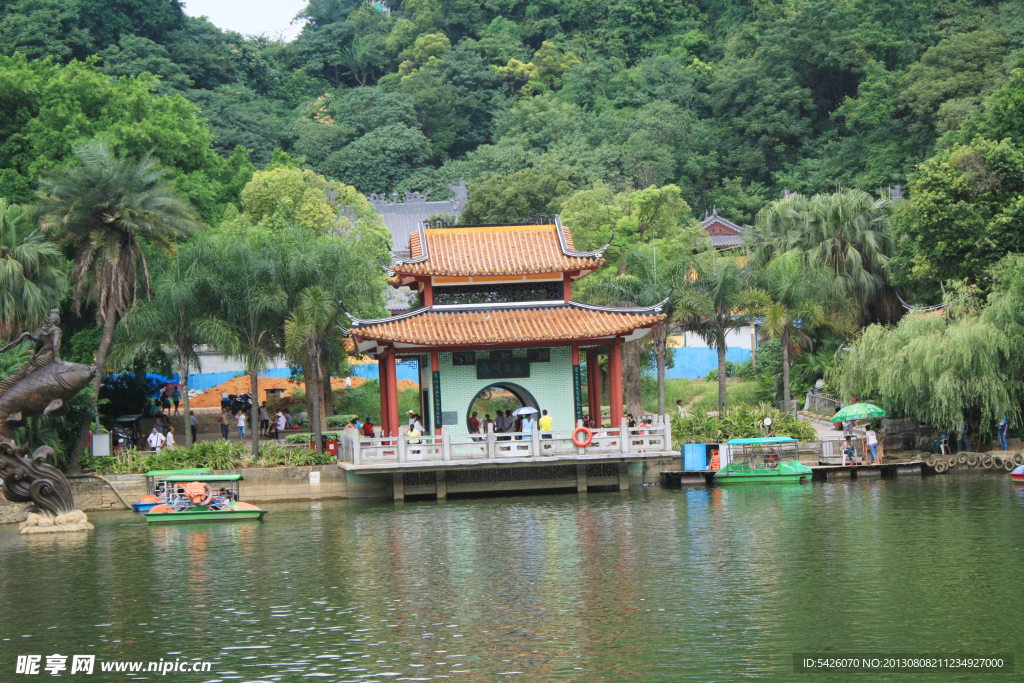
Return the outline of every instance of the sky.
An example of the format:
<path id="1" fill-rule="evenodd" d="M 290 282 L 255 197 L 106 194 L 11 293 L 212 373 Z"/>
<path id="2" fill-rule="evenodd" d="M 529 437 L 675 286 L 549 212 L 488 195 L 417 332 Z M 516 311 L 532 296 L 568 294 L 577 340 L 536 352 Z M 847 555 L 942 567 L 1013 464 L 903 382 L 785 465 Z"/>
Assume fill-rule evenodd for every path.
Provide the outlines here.
<path id="1" fill-rule="evenodd" d="M 283 35 L 285 40 L 292 40 L 301 30 L 301 23 L 290 24 L 294 16 L 300 12 L 307 3 L 307 0 L 183 0 L 186 14 L 193 16 L 207 16 L 212 23 L 223 29 L 236 31 L 245 35 L 264 33 L 272 36 Z"/>

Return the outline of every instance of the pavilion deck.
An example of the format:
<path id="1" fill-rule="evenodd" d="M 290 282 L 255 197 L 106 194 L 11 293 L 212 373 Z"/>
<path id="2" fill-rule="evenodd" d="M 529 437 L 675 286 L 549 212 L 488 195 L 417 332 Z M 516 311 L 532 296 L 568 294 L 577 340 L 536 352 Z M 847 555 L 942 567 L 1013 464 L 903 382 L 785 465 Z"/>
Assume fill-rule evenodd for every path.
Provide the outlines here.
<path id="1" fill-rule="evenodd" d="M 591 443 L 583 448 L 572 443 L 572 430 L 556 430 L 541 433 L 535 426 L 533 432 L 491 433 L 477 435 L 452 435 L 444 428 L 441 435 L 371 438 L 359 437 L 354 433 L 345 435 L 339 444 L 339 466 L 350 471 L 373 472 L 450 469 L 478 467 L 548 465 L 555 463 L 581 463 L 622 462 L 647 458 L 677 455 L 671 444 L 670 424 L 665 416 L 655 416 L 654 424 L 639 428 L 627 428 L 624 419 L 620 427 L 594 429 Z"/>

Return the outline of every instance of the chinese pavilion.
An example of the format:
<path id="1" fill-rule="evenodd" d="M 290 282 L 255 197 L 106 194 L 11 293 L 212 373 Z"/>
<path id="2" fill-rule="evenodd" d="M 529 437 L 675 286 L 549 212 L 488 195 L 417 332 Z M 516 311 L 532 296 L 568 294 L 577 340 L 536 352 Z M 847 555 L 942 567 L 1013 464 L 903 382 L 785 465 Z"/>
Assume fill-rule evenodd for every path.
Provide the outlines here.
<path id="1" fill-rule="evenodd" d="M 369 353 L 378 358 L 383 436 L 397 436 L 403 428 L 398 411 L 396 361 L 418 361 L 424 425 L 433 426 L 434 433 L 467 434 L 471 404 L 486 390 L 495 386 L 510 391 L 525 405 L 550 412 L 555 430 L 572 429 L 584 415 L 582 400 L 581 354 L 587 359 L 589 416 L 601 416 L 599 355 L 607 355 L 612 429 L 621 426 L 623 413 L 621 343 L 641 338 L 666 319 L 659 306 L 639 308 L 586 305 L 572 300 L 572 283 L 602 267 L 605 247 L 592 251 L 576 251 L 570 232 L 556 216 L 536 217 L 532 224 L 453 227 L 441 221 L 420 224 L 409 236 L 408 256 L 394 256 L 387 281 L 395 288 L 409 287 L 419 293 L 421 308 L 386 318 L 367 320 L 353 318 L 350 332 L 356 353 Z"/>

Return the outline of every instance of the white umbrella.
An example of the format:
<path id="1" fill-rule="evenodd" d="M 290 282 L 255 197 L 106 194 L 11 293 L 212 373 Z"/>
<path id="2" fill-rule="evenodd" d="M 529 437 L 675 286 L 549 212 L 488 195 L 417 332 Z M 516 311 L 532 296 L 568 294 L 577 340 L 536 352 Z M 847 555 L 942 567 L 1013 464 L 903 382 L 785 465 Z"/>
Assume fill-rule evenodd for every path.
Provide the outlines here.
<path id="1" fill-rule="evenodd" d="M 513 415 L 519 416 L 520 415 L 526 415 L 533 414 L 538 412 L 538 410 L 529 406 L 525 406 L 513 411 Z"/>

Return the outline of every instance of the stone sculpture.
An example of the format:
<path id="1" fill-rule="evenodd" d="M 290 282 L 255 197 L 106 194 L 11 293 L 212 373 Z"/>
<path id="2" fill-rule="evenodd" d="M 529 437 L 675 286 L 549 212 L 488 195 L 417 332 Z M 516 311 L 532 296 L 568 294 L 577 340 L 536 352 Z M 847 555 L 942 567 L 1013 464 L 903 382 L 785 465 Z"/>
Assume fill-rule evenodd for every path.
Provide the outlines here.
<path id="1" fill-rule="evenodd" d="M 29 456 L 27 446 L 19 446 L 12 441 L 12 429 L 23 425 L 28 418 L 43 415 L 66 415 L 70 400 L 89 384 L 96 372 L 96 367 L 62 361 L 60 357 L 61 331 L 59 327 L 59 310 L 50 311 L 50 321 L 34 334 L 24 333 L 0 351 L 5 352 L 27 339 L 40 346 L 31 358 L 9 377 L 0 382 L 0 478 L 3 482 L 3 495 L 7 500 L 17 503 L 32 502 L 36 508 L 21 525 L 21 533 L 45 533 L 88 530 L 93 528 L 84 513 L 76 509 L 70 487 L 65 477 L 57 468 L 45 463 L 46 457 L 54 455 L 51 448 L 43 446 Z"/>

